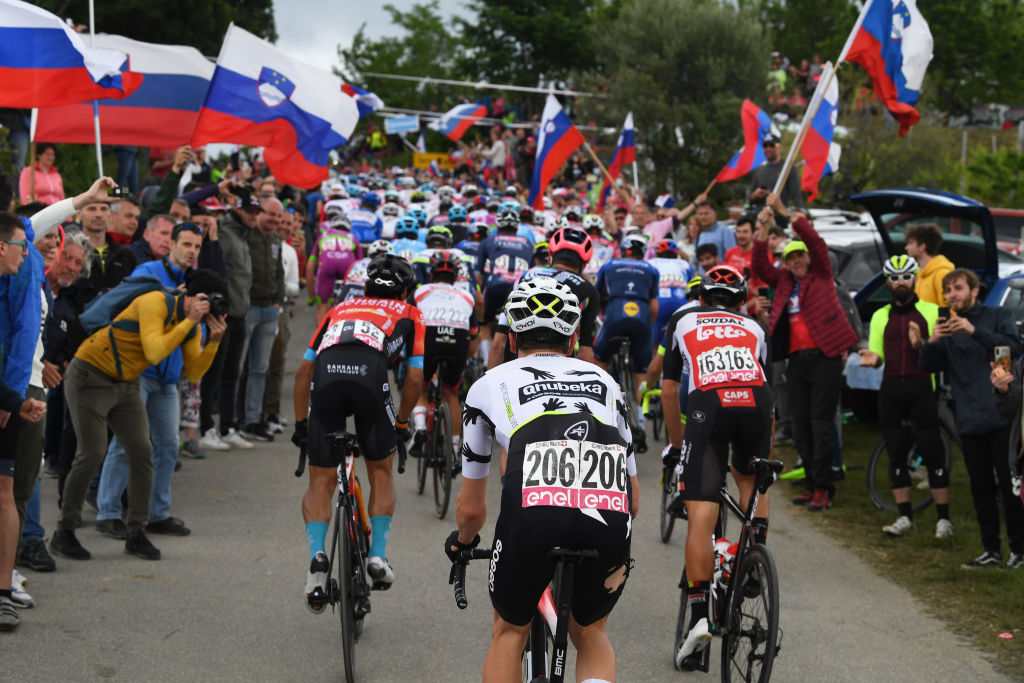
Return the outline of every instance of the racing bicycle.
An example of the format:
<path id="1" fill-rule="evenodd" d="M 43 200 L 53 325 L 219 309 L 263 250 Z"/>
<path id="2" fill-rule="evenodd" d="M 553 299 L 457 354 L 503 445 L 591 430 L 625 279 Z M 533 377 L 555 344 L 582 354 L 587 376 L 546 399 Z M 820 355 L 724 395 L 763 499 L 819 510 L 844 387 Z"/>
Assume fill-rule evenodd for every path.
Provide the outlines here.
<path id="1" fill-rule="evenodd" d="M 637 453 L 644 453 L 647 449 L 645 432 L 637 419 L 636 404 L 636 385 L 629 338 L 625 337 L 615 337 L 609 340 L 609 345 L 615 350 L 611 355 L 608 366 L 608 372 L 619 384 L 625 405 L 626 419 L 631 431 L 635 449 Z"/>
<path id="2" fill-rule="evenodd" d="M 434 377 L 428 389 L 427 442 L 417 460 L 417 493 L 422 494 L 426 485 L 426 474 L 428 469 L 432 470 L 435 513 L 440 520 L 445 518 L 450 501 L 453 476 L 458 473 L 461 463 L 459 455 L 452 446 L 452 417 L 447 403 L 444 399 L 440 378 L 445 375 L 447 360 L 441 359 Z"/>
<path id="3" fill-rule="evenodd" d="M 730 562 L 716 553 L 716 570 L 710 593 L 709 616 L 711 634 L 722 637 L 721 660 L 721 676 L 723 681 L 765 682 L 770 680 L 774 659 L 780 648 L 779 609 L 779 588 L 777 570 L 768 547 L 753 541 L 752 522 L 760 495 L 764 495 L 784 466 L 783 462 L 757 458 L 750 463 L 755 475 L 755 486 L 745 513 L 723 482 L 720 494 L 720 505 L 743 522 L 734 556 Z M 679 584 L 681 595 L 674 640 L 673 659 L 685 640 L 689 626 L 687 578 L 685 564 Z M 711 648 L 707 647 L 683 661 L 682 670 L 709 670 Z M 715 533 L 716 540 L 724 537 L 723 516 L 720 512 L 720 520 Z"/>

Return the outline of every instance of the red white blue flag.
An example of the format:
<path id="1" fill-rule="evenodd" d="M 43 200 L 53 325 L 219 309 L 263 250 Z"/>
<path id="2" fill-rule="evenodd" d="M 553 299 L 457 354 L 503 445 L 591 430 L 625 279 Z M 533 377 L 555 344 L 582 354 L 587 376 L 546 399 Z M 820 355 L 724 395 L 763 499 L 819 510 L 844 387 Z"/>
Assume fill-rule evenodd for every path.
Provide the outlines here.
<path id="1" fill-rule="evenodd" d="M 123 99 L 98 99 L 103 142 L 107 144 L 165 147 L 177 147 L 189 142 L 214 71 L 214 65 L 193 47 L 144 43 L 119 36 L 99 34 L 95 38 L 95 46 L 127 53 L 135 71 L 144 75 L 143 83 L 136 91 Z M 91 144 L 95 139 L 92 103 L 40 108 L 37 113 L 35 139 L 53 142 Z"/>
<path id="2" fill-rule="evenodd" d="M 81 37 L 56 16 L 38 7 L 19 0 L 0 0 L 0 107 L 30 108 L 56 106 L 106 98 L 122 98 L 136 90 L 143 83 L 143 75 L 129 70 L 128 56 L 123 51 L 85 47 Z"/>
<path id="3" fill-rule="evenodd" d="M 833 140 L 837 117 L 839 94 L 838 82 L 831 63 L 827 63 L 820 81 L 825 90 L 820 105 L 811 122 L 801 148 L 801 154 L 805 162 L 801 182 L 801 189 L 809 194 L 807 202 L 815 201 L 818 193 L 818 183 L 822 177 L 835 171 L 838 167 L 841 149 Z"/>
<path id="4" fill-rule="evenodd" d="M 584 142 L 584 137 L 569 118 L 553 95 L 549 94 L 544 109 L 538 135 L 536 156 L 528 203 L 533 209 L 542 210 L 544 191 L 555 174 L 568 159 Z"/>
<path id="5" fill-rule="evenodd" d="M 775 128 L 768 114 L 755 105 L 749 100 L 744 100 L 741 111 L 741 116 L 744 138 L 744 145 L 731 159 L 715 178 L 715 182 L 726 182 L 743 176 L 766 162 L 761 143 L 768 134 L 775 134 Z"/>
<path id="6" fill-rule="evenodd" d="M 440 176 L 440 169 L 435 160 L 431 160 L 429 164 L 427 169 L 430 175 L 435 178 Z"/>
<path id="7" fill-rule="evenodd" d="M 341 90 L 341 82 L 330 73 L 292 59 L 267 42 L 232 24 L 228 30 L 207 95 L 192 137 L 193 147 L 213 142 L 232 143 L 264 147 L 263 157 L 274 177 L 282 183 L 304 188 L 313 187 L 328 178 L 329 151 L 346 143 L 359 119 L 356 101 Z"/>
<path id="8" fill-rule="evenodd" d="M 345 82 L 342 86 L 342 91 L 354 99 L 357 105 L 360 119 L 364 118 L 377 110 L 381 109 L 385 106 L 382 100 L 374 93 Z"/>
<path id="9" fill-rule="evenodd" d="M 428 124 L 428 127 L 443 134 L 454 142 L 461 139 L 468 129 L 487 114 L 487 109 L 485 105 L 470 103 L 458 105 Z"/>
<path id="10" fill-rule="evenodd" d="M 902 137 L 921 116 L 915 107 L 927 67 L 933 57 L 933 40 L 928 26 L 916 5 L 916 0 L 867 0 L 838 60 L 854 62 L 862 66 L 871 78 L 876 93 L 899 124 L 899 132 Z"/>
<path id="11" fill-rule="evenodd" d="M 620 177 L 624 166 L 635 162 L 636 153 L 633 116 L 630 111 L 626 118 L 611 161 L 607 169 L 611 177 L 616 180 Z M 597 210 L 600 214 L 603 210 L 608 197 L 612 189 L 611 184 L 606 176 L 603 182 L 599 198 Z"/>

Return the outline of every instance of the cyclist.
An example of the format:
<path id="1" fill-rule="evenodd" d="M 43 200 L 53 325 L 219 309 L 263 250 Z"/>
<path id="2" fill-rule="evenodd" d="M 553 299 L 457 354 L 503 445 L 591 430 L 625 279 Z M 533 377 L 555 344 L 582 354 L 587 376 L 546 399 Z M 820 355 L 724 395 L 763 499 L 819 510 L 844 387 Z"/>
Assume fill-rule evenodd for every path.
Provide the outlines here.
<path id="1" fill-rule="evenodd" d="M 548 241 L 537 242 L 534 247 L 534 255 L 533 255 L 535 267 L 550 265 L 550 254 Z"/>
<path id="2" fill-rule="evenodd" d="M 583 219 L 583 228 L 592 239 L 594 247 L 594 255 L 583 274 L 592 281 L 596 283 L 598 273 L 602 266 L 614 258 L 616 246 L 614 241 L 605 231 L 605 221 L 597 214 L 588 214 Z"/>
<path id="3" fill-rule="evenodd" d="M 686 302 L 676 308 L 669 317 L 669 322 L 659 338 L 660 342 L 655 350 L 651 363 L 648 367 L 646 381 L 640 386 L 643 388 L 656 386 L 661 377 L 666 350 L 671 344 L 672 334 L 671 319 L 673 315 L 689 307 L 700 305 L 700 286 L 703 279 L 698 275 L 691 278 L 686 286 Z M 686 395 L 681 395 L 682 400 Z"/>
<path id="4" fill-rule="evenodd" d="M 516 234 L 520 226 L 518 211 L 511 209 L 507 209 L 499 214 L 497 220 L 497 233 L 484 240 L 477 261 L 477 275 L 478 285 L 483 289 L 483 340 L 480 346 L 483 362 L 487 363 L 494 322 L 519 275 L 532 265 L 533 247 L 528 239 Z"/>
<path id="5" fill-rule="evenodd" d="M 581 313 L 578 301 L 567 286 L 543 276 L 519 283 L 506 304 L 513 346 L 521 357 L 486 374 L 470 388 L 463 415 L 462 484 L 456 508 L 458 527 L 445 542 L 445 551 L 453 561 L 457 552 L 477 545 L 487 516 L 486 491 L 493 441 L 508 452 L 501 507 L 496 524 L 488 585 L 495 613 L 491 645 L 483 666 L 483 680 L 507 679 L 519 667 L 532 615 L 554 569 L 546 554 L 556 546 L 596 549 L 600 557 L 576 568 L 569 633 L 578 651 L 576 670 L 578 680 L 614 681 L 615 677 L 614 652 L 604 630 L 607 618 L 622 592 L 630 565 L 631 518 L 639 504 L 636 468 L 619 388 L 609 375 L 593 365 L 568 356 L 574 346 Z M 549 487 L 542 477 L 545 454 L 563 457 L 562 475 Z M 600 481 L 587 473 L 598 452 L 611 467 L 608 478 Z M 580 490 L 593 490 L 596 495 L 577 495 Z"/>
<path id="6" fill-rule="evenodd" d="M 869 349 L 859 351 L 862 366 L 878 367 L 884 363 L 882 383 L 878 394 L 880 423 L 889 456 L 889 477 L 899 514 L 895 522 L 883 527 L 883 532 L 891 536 L 900 536 L 910 533 L 914 527 L 910 492 L 911 480 L 906 465 L 912 436 L 904 426 L 906 419 L 911 422 L 918 450 L 926 460 L 929 483 L 938 514 L 935 538 L 951 537 L 954 531 L 949 515 L 949 473 L 944 466 L 944 451 L 939 432 L 938 408 L 932 375 L 918 366 L 919 349 L 910 342 L 909 327 L 911 321 L 916 322 L 924 337 L 930 336 L 938 319 L 938 308 L 936 304 L 918 299 L 915 293 L 918 265 L 914 258 L 902 254 L 890 257 L 883 265 L 883 270 L 893 301 L 874 312 L 870 322 Z"/>
<path id="7" fill-rule="evenodd" d="M 361 195 L 359 208 L 351 210 L 346 214 L 351 224 L 351 232 L 360 244 L 366 245 L 382 237 L 383 225 L 381 218 L 375 213 L 380 204 L 380 197 L 374 192 L 366 192 Z"/>
<path id="8" fill-rule="evenodd" d="M 692 671 L 710 640 L 708 602 L 713 569 L 713 534 L 718 515 L 719 490 L 724 480 L 730 445 L 733 453 L 731 470 L 738 486 L 743 505 L 749 500 L 755 481 L 748 462 L 771 454 L 774 398 L 765 380 L 768 360 L 765 332 L 756 321 L 738 312 L 747 295 L 746 281 L 733 267 L 721 265 L 708 270 L 702 278 L 700 293 L 701 305 L 680 310 L 670 321 L 671 345 L 665 357 L 662 401 L 670 444 L 664 464 L 679 473 L 681 498 L 685 503 L 689 521 L 685 553 L 691 621 L 686 639 L 676 654 L 676 665 Z M 754 542 L 765 543 L 768 523 L 768 495 L 761 496 L 753 521 Z M 684 373 L 688 374 L 686 431 L 684 441 L 680 421 L 679 382 Z"/>
<path id="9" fill-rule="evenodd" d="M 395 222 L 395 232 L 396 238 L 392 243 L 393 252 L 411 263 L 417 254 L 427 248 L 425 243 L 419 239 L 419 221 L 415 217 L 407 215 Z"/>
<path id="10" fill-rule="evenodd" d="M 355 298 L 364 296 L 364 288 L 367 277 L 367 271 L 369 264 L 376 256 L 386 253 L 393 253 L 391 243 L 387 240 L 382 239 L 374 242 L 367 247 L 367 256 L 352 264 L 346 273 L 344 279 L 336 282 L 333 298 L 335 302 L 346 301 Z"/>
<path id="11" fill-rule="evenodd" d="M 378 212 L 382 222 L 382 239 L 395 239 L 394 230 L 395 224 L 401 216 L 402 211 L 400 206 L 396 203 L 389 202 L 383 205 Z"/>
<path id="12" fill-rule="evenodd" d="M 412 263 L 419 284 L 427 284 L 432 281 L 430 267 L 432 255 L 442 250 L 447 250 L 455 256 L 459 264 L 455 286 L 471 297 L 475 296 L 476 284 L 472 271 L 472 263 L 464 253 L 457 249 L 452 247 L 452 233 L 447 227 L 438 225 L 429 228 L 426 237 L 426 249 L 417 253 L 413 258 Z"/>
<path id="13" fill-rule="evenodd" d="M 331 309 L 313 337 L 296 372 L 294 395 L 296 419 L 293 443 L 308 446 L 310 480 L 301 505 L 310 547 L 310 563 L 305 589 L 307 604 L 317 614 L 327 602 L 324 594 L 329 564 L 324 547 L 340 458 L 333 453 L 326 435 L 345 428 L 347 416 L 352 416 L 361 453 L 366 461 L 370 490 L 368 509 L 372 531 L 367 570 L 376 589 L 388 589 L 394 581 L 394 572 L 386 557 L 386 546 L 395 506 L 395 492 L 392 469 L 397 437 L 409 439 L 408 418 L 422 387 L 424 329 L 421 311 L 405 302 L 415 283 L 411 266 L 395 254 L 377 255 L 368 268 L 366 296 L 339 303 Z M 408 359 L 408 370 L 398 411 L 394 410 L 387 370 L 396 365 L 403 348 Z"/>
<path id="14" fill-rule="evenodd" d="M 469 226 L 468 221 L 468 213 L 464 207 L 456 205 L 451 207 L 448 211 L 446 225 L 452 233 L 453 244 L 457 244 L 467 238 Z"/>
<path id="15" fill-rule="evenodd" d="M 660 275 L 658 289 L 658 308 L 652 341 L 656 343 L 661 340 L 669 319 L 676 310 L 688 302 L 687 294 L 688 284 L 694 276 L 694 270 L 688 262 L 680 257 L 680 248 L 674 240 L 668 239 L 657 242 L 654 248 L 655 256 L 647 262 L 655 267 Z"/>
<path id="16" fill-rule="evenodd" d="M 321 234 L 307 261 L 305 274 L 307 287 L 307 292 L 311 293 L 311 301 L 317 304 L 317 320 L 321 321 L 331 305 L 331 299 L 337 280 L 343 280 L 350 266 L 363 256 L 361 245 L 351 233 L 351 225 L 346 215 L 335 215 L 331 220 L 329 229 Z"/>
<path id="17" fill-rule="evenodd" d="M 463 252 L 469 259 L 474 272 L 476 272 L 478 258 L 483 241 L 488 237 L 489 229 L 487 225 L 483 223 L 475 223 L 470 226 L 465 240 L 456 243 L 456 248 Z"/>
<path id="18" fill-rule="evenodd" d="M 455 250 L 434 250 L 429 259 L 430 283 L 420 286 L 415 293 L 415 304 L 422 312 L 426 329 L 423 374 L 425 384 L 430 382 L 442 359 L 446 361 L 446 373 L 438 378 L 441 385 L 443 398 L 448 405 L 452 421 L 453 448 L 458 451 L 461 429 L 458 392 L 469 356 L 471 338 L 479 332 L 475 312 L 475 298 L 455 284 L 464 263 Z M 412 412 L 414 427 L 414 454 L 422 457 L 422 446 L 426 439 L 427 398 L 424 390 Z"/>

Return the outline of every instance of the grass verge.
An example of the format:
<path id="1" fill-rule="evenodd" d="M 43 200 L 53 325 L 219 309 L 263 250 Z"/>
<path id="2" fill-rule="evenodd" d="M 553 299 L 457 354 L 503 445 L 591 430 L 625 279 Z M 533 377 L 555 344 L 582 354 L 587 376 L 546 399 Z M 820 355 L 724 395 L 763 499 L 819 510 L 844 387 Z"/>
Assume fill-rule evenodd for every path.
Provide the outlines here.
<path id="1" fill-rule="evenodd" d="M 979 647 L 995 656 L 999 664 L 1012 676 L 1020 676 L 1024 653 L 1024 570 L 990 569 L 963 570 L 960 565 L 983 552 L 963 457 L 957 449 L 954 455 L 950 492 L 951 496 L 950 516 L 956 531 L 954 538 L 939 540 L 934 538 L 936 511 L 933 504 L 915 516 L 915 529 L 908 537 L 890 538 L 882 533 L 881 527 L 894 521 L 897 513 L 878 509 L 871 502 L 866 484 L 866 467 L 880 436 L 877 425 L 852 421 L 843 427 L 844 462 L 848 469 L 846 481 L 840 483 L 832 508 L 823 514 L 813 516 L 813 523 L 871 564 L 877 572 L 904 587 L 926 604 L 931 613 L 948 622 L 955 631 L 972 639 Z M 791 445 L 776 448 L 776 457 L 792 466 L 797 455 Z M 776 483 L 788 497 L 799 492 L 787 482 Z M 1004 560 L 1009 554 L 1004 525 L 1002 536 Z M 1005 633 L 1013 634 L 1010 640 L 999 636 Z"/>

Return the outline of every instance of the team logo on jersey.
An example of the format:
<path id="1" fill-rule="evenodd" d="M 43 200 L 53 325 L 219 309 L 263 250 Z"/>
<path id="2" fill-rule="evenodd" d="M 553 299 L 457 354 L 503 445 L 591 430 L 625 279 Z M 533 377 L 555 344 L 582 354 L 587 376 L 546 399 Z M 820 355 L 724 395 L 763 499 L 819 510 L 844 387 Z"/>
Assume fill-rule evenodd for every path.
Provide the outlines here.
<path id="1" fill-rule="evenodd" d="M 584 440 L 587 438 L 589 431 L 589 424 L 585 421 L 580 421 L 569 427 L 564 433 L 565 438 L 573 440 Z"/>
<path id="2" fill-rule="evenodd" d="M 755 407 L 755 403 L 753 394 L 750 388 L 727 388 L 717 390 L 719 398 L 723 407 Z"/>
<path id="3" fill-rule="evenodd" d="M 340 374 L 365 376 L 367 373 L 367 365 L 365 364 L 360 365 L 328 363 L 327 368 L 328 373 L 333 374 Z"/>
<path id="4" fill-rule="evenodd" d="M 528 366 L 521 367 L 521 369 L 532 374 L 534 379 L 537 380 L 554 379 L 554 374 L 548 371 L 536 369 Z"/>
<path id="5" fill-rule="evenodd" d="M 571 397 L 578 397 L 591 399 L 599 403 L 605 403 L 607 396 L 607 387 L 603 382 L 594 381 L 565 382 L 561 381 L 538 381 L 519 387 L 518 392 L 519 404 L 525 404 L 539 398 L 552 397 L 566 398 Z"/>
<path id="6" fill-rule="evenodd" d="M 623 309 L 624 312 L 627 316 L 632 317 L 636 316 L 639 312 L 639 307 L 637 303 L 633 301 L 629 301 L 624 304 Z"/>
<path id="7" fill-rule="evenodd" d="M 694 410 L 691 415 L 692 420 L 696 423 L 703 423 L 706 419 L 705 412 L 698 410 Z"/>

